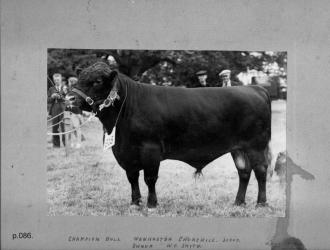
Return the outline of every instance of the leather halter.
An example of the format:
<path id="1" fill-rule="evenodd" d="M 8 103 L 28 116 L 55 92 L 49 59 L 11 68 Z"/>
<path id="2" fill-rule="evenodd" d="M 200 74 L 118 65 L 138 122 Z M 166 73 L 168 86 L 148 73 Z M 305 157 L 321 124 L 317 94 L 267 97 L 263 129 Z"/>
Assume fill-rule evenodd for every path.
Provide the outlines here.
<path id="1" fill-rule="evenodd" d="M 94 100 L 90 97 L 85 94 L 85 93 L 78 89 L 74 87 L 73 87 L 71 91 L 79 95 L 91 106 L 94 104 Z"/>
<path id="2" fill-rule="evenodd" d="M 99 105 L 99 110 L 100 112 L 103 108 L 108 107 L 113 104 L 116 99 L 120 100 L 120 96 L 118 95 L 117 82 L 118 77 L 116 75 L 114 81 L 113 79 L 114 84 L 113 87 L 110 92 L 106 99 L 104 100 L 102 104 Z M 74 87 L 71 91 L 77 94 L 83 98 L 90 106 L 93 106 L 95 103 L 95 101 L 90 97 L 80 90 Z"/>

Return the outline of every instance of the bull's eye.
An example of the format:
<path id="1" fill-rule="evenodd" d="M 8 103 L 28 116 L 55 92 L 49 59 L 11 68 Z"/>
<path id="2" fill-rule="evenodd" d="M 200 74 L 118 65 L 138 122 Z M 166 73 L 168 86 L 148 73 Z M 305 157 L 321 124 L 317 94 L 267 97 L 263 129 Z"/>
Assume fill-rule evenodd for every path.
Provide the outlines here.
<path id="1" fill-rule="evenodd" d="M 93 83 L 93 87 L 101 87 L 102 86 L 102 82 L 101 81 L 97 81 Z"/>
<path id="2" fill-rule="evenodd" d="M 96 79 L 94 83 L 93 81 L 93 87 L 101 87 L 103 83 L 102 79 Z"/>

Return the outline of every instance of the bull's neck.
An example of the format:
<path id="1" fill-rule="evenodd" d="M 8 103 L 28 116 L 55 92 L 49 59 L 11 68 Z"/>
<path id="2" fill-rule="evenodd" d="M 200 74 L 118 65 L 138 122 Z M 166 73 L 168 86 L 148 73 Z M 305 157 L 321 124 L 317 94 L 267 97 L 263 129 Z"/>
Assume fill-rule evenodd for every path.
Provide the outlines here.
<path id="1" fill-rule="evenodd" d="M 127 93 L 126 94 L 127 89 L 124 82 L 120 80 L 118 80 L 117 88 L 120 99 L 115 101 L 111 106 L 103 109 L 99 112 L 97 116 L 101 122 L 108 133 L 110 133 L 115 125 L 119 123 L 122 116 L 123 116 L 124 110 L 124 106 L 126 101 L 126 97 Z"/>

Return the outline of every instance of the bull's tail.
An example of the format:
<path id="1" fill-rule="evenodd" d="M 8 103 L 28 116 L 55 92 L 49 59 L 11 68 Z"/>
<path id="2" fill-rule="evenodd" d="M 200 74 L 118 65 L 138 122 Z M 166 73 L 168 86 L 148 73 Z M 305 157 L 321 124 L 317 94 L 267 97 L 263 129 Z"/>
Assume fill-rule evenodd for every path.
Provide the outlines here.
<path id="1" fill-rule="evenodd" d="M 269 118 L 267 120 L 267 125 L 266 123 L 267 129 L 269 140 L 271 139 L 271 127 L 272 113 L 271 102 L 271 98 L 269 93 L 265 88 L 261 88 L 263 91 L 266 103 L 267 103 L 268 109 Z"/>
<path id="2" fill-rule="evenodd" d="M 267 104 L 268 111 L 267 109 L 267 111 L 269 116 L 267 120 L 267 123 L 265 123 L 265 128 L 267 131 L 267 135 L 270 141 L 271 137 L 271 127 L 272 113 L 271 102 L 271 98 L 269 92 L 264 88 L 259 86 L 255 86 L 257 87 L 256 90 L 262 95 L 264 99 Z"/>
<path id="3" fill-rule="evenodd" d="M 268 144 L 265 150 L 265 157 L 267 160 L 267 164 L 268 166 L 267 171 L 269 178 L 266 179 L 270 179 L 272 177 L 273 173 L 273 167 L 272 160 L 273 160 L 271 148 L 270 149 L 271 132 L 272 111 L 271 104 L 271 98 L 269 93 L 266 89 L 267 100 L 269 116 L 267 127 L 268 136 L 269 140 Z"/>
<path id="4" fill-rule="evenodd" d="M 269 121 L 270 125 L 269 123 L 269 131 L 268 129 L 269 133 L 269 139 L 271 139 L 271 127 L 272 115 L 271 100 L 270 94 L 267 92 L 267 98 L 268 96 L 267 101 L 267 102 L 269 109 L 269 116 L 270 116 Z"/>
<path id="5" fill-rule="evenodd" d="M 265 157 L 267 161 L 267 165 L 270 166 L 273 159 L 271 148 L 269 144 L 268 144 L 264 152 L 265 153 Z"/>
<path id="6" fill-rule="evenodd" d="M 272 177 L 274 169 L 273 166 L 272 162 L 273 158 L 271 149 L 269 144 L 268 144 L 264 152 L 265 158 L 267 162 L 267 180 L 268 180 Z"/>

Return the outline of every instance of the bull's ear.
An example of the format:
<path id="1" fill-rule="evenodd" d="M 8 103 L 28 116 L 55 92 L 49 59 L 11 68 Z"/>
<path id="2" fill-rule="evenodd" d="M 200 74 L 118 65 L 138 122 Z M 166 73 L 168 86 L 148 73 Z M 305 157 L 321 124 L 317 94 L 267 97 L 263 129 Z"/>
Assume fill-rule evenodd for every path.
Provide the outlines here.
<path id="1" fill-rule="evenodd" d="M 112 70 L 110 74 L 110 76 L 111 82 L 118 74 L 118 72 L 114 70 Z"/>
<path id="2" fill-rule="evenodd" d="M 111 87 L 112 89 L 113 80 L 114 80 L 118 73 L 117 71 L 111 71 L 111 72 L 107 78 L 106 79 L 105 84 L 108 86 L 106 87 Z"/>

